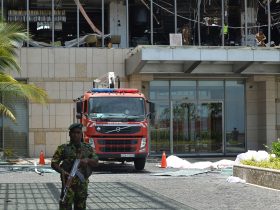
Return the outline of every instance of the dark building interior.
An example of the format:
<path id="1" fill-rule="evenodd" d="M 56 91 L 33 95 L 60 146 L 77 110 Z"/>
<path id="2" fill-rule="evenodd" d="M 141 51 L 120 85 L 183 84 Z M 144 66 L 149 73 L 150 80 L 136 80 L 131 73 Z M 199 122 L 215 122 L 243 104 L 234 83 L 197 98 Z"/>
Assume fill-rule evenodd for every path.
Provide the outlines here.
<path id="1" fill-rule="evenodd" d="M 218 46 L 222 44 L 221 40 L 222 36 L 222 9 L 221 0 L 177 0 L 177 27 L 175 30 L 175 17 L 174 0 L 153 0 L 153 44 L 160 45 L 169 45 L 169 33 L 181 33 L 184 26 L 188 27 L 188 45 L 207 45 Z M 131 48 L 141 44 L 151 44 L 150 4 L 150 0 L 129 0 L 129 43 Z M 65 41 L 71 40 L 77 38 L 77 7 L 74 0 L 55 0 L 54 11 L 55 9 L 55 41 L 63 46 Z M 29 28 L 33 39 L 41 42 L 50 43 L 52 39 L 52 17 L 51 13 L 52 9 L 52 0 L 29 0 L 30 18 Z M 238 0 L 224 0 L 224 23 L 228 25 L 228 33 L 225 37 L 225 45 L 231 45 L 238 46 L 243 45 L 242 40 L 244 36 L 244 14 L 245 10 L 244 1 Z M 261 28 L 268 37 L 267 1 L 260 1 L 248 0 L 247 7 L 250 10 L 247 16 L 249 21 L 248 26 L 248 35 L 254 35 Z M 4 2 L 5 16 L 8 21 L 15 21 L 20 22 L 26 25 L 26 11 L 27 5 L 26 1 L 20 0 L 8 0 Z M 97 0 L 79 0 L 89 17 L 98 29 L 102 29 L 102 8 L 101 1 Z M 272 0 L 270 5 L 271 9 L 271 39 L 276 45 L 280 45 L 280 2 L 277 0 Z M 91 28 L 80 12 L 79 19 L 79 33 L 80 37 L 93 32 Z M 105 15 L 104 26 L 105 34 L 110 33 L 110 17 L 109 6 L 110 0 L 105 0 Z M 121 0 L 122 4 L 126 4 L 126 0 Z"/>

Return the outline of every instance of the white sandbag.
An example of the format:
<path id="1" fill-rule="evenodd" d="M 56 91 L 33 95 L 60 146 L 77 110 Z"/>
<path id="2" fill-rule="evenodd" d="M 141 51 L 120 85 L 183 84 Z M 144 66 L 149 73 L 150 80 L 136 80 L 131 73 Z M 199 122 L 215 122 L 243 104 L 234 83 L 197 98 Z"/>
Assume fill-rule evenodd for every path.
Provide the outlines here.
<path id="1" fill-rule="evenodd" d="M 256 156 L 257 151 L 253 150 L 249 150 L 245 153 L 242 153 L 238 155 L 237 156 L 236 160 L 235 161 L 236 164 L 241 164 L 239 163 L 243 160 L 252 160 L 254 156 Z"/>
<path id="2" fill-rule="evenodd" d="M 215 162 L 212 164 L 213 168 L 218 169 L 226 168 L 231 167 L 235 164 L 235 161 L 224 159 L 216 162 Z"/>
<path id="3" fill-rule="evenodd" d="M 194 169 L 207 169 L 220 168 L 224 168 L 229 167 L 234 165 L 234 161 L 224 159 L 213 163 L 209 161 L 203 161 L 192 163 L 191 163 L 188 161 L 173 155 L 169 156 L 166 160 L 167 162 L 167 167 L 171 168 L 175 168 Z M 160 165 L 159 166 L 160 168 Z"/>
<path id="4" fill-rule="evenodd" d="M 255 155 L 253 158 L 254 158 L 254 160 L 258 162 L 262 161 L 269 160 L 269 154 L 265 151 L 263 150 L 259 150 Z"/>
<path id="5" fill-rule="evenodd" d="M 213 163 L 209 161 L 205 161 L 201 162 L 196 162 L 187 167 L 187 168 L 196 169 L 212 169 L 213 167 L 212 165 Z"/>
<path id="6" fill-rule="evenodd" d="M 233 176 L 229 176 L 227 179 L 227 182 L 232 183 L 246 183 L 246 181 L 238 177 Z"/>
<path id="7" fill-rule="evenodd" d="M 186 168 L 191 165 L 191 163 L 176 156 L 172 155 L 168 157 L 167 156 L 166 162 L 167 160 L 167 167 L 176 168 Z"/>
<path id="8" fill-rule="evenodd" d="M 259 162 L 259 161 L 268 160 L 270 156 L 269 155 L 266 151 L 262 150 L 258 151 L 258 152 L 253 150 L 249 150 L 245 153 L 242 153 L 238 155 L 237 156 L 236 160 L 235 161 L 236 164 L 241 164 L 239 163 L 243 160 L 253 160 Z"/>
<path id="9" fill-rule="evenodd" d="M 276 155 L 275 154 L 271 154 L 270 153 L 269 158 L 276 158 Z"/>

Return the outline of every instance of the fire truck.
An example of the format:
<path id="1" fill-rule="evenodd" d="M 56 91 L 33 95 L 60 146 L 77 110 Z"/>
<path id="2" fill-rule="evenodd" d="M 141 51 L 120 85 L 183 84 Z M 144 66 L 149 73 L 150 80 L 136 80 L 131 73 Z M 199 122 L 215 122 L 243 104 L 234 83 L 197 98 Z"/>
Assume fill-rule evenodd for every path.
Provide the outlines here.
<path id="1" fill-rule="evenodd" d="M 93 84 L 93 88 L 85 92 L 84 95 L 75 100 L 76 104 L 76 117 L 83 125 L 83 138 L 84 142 L 89 143 L 94 149 L 100 160 L 108 161 L 133 162 L 136 170 L 144 170 L 146 159 L 149 154 L 148 122 L 151 115 L 151 111 L 154 109 L 152 103 L 150 103 L 140 91 L 136 89 L 128 89 L 120 88 L 120 81 L 118 77 L 115 77 L 114 72 L 110 72 L 104 77 L 94 80 Z M 115 88 L 116 79 L 118 84 L 118 88 Z M 149 108 L 150 113 L 147 112 Z M 100 87 L 95 87 L 97 85 Z"/>

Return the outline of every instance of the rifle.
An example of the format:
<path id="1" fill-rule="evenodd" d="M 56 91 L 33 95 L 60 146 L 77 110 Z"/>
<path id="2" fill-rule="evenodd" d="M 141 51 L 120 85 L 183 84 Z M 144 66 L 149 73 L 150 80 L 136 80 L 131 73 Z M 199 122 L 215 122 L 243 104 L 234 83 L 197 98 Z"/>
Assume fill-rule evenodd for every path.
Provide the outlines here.
<path id="1" fill-rule="evenodd" d="M 80 164 L 80 159 L 75 159 L 75 161 L 71 170 L 70 175 L 69 175 L 63 191 L 64 191 L 64 194 L 62 199 L 61 200 L 62 203 L 65 202 L 65 199 L 67 195 L 68 191 L 72 184 L 73 180 L 73 179 L 76 175 L 80 180 L 81 182 L 85 182 L 85 180 L 84 175 L 80 172 L 78 168 Z"/>

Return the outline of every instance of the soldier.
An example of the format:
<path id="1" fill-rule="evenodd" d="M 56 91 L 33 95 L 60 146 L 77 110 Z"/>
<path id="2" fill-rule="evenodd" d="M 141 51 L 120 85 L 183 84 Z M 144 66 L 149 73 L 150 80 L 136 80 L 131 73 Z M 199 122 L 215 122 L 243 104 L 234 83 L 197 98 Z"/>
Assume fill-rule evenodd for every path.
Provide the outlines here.
<path id="1" fill-rule="evenodd" d="M 69 129 L 70 143 L 60 145 L 55 152 L 52 159 L 51 163 L 51 167 L 59 173 L 62 181 L 62 189 L 60 199 L 62 199 L 64 195 L 63 191 L 68 177 L 71 171 L 74 162 L 76 158 L 80 158 L 80 171 L 84 176 L 85 180 L 83 183 L 78 177 L 74 177 L 73 181 L 65 199 L 65 202 L 60 201 L 59 206 L 59 210 L 72 210 L 72 205 L 74 202 L 74 210 L 82 210 L 86 209 L 86 203 L 88 187 L 89 180 L 88 179 L 92 172 L 92 169 L 98 165 L 98 157 L 94 152 L 91 146 L 85 143 L 81 142 L 82 136 L 82 124 L 76 123 L 70 125 Z"/>

